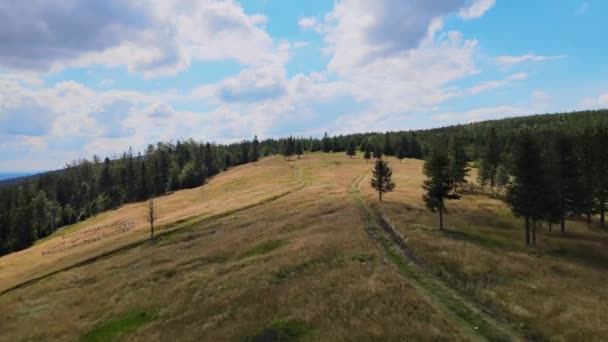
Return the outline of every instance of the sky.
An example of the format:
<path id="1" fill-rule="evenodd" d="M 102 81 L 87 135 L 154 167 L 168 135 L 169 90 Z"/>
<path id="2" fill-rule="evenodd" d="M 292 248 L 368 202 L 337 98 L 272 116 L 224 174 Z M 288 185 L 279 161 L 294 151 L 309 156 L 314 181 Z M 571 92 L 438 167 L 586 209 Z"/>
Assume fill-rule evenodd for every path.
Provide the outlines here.
<path id="1" fill-rule="evenodd" d="M 292 135 L 320 137 L 326 130 L 330 135 L 359 132 L 419 129 L 522 115 L 608 107 L 608 48 L 605 21 L 608 10 L 608 0 L 310 0 L 304 1 L 286 0 L 4 0 L 0 2 L 0 173 L 57 169 L 78 158 L 116 156 L 130 147 L 141 151 L 148 143 L 191 138 L 219 143 Z"/>

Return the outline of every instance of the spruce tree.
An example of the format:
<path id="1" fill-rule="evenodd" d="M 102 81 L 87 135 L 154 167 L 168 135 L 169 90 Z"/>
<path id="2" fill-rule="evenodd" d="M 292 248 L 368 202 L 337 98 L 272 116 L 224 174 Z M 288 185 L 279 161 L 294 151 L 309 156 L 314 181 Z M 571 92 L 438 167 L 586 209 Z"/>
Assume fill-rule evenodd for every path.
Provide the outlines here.
<path id="1" fill-rule="evenodd" d="M 370 145 L 366 145 L 364 155 L 364 159 L 366 159 L 366 163 L 368 163 L 371 158 L 371 147 Z"/>
<path id="2" fill-rule="evenodd" d="M 506 188 L 507 187 L 509 183 L 510 177 L 507 170 L 503 165 L 499 165 L 496 172 L 496 183 L 499 195 L 501 190 Z"/>
<path id="3" fill-rule="evenodd" d="M 390 156 L 394 155 L 394 153 L 391 141 L 390 136 L 388 132 L 386 132 L 385 135 L 384 140 L 383 153 L 388 156 Z"/>
<path id="4" fill-rule="evenodd" d="M 328 136 L 327 132 L 325 132 L 323 137 L 322 140 L 322 151 L 325 153 L 329 153 L 332 149 L 330 138 Z"/>
<path id="5" fill-rule="evenodd" d="M 565 218 L 568 213 L 572 214 L 576 214 L 583 211 L 582 204 L 584 200 L 584 195 L 582 191 L 581 178 L 579 171 L 580 162 L 576 157 L 573 147 L 574 143 L 573 139 L 566 135 L 566 133 L 559 133 L 554 144 L 555 162 L 550 168 L 556 172 L 555 182 L 551 186 L 556 190 L 559 201 L 559 216 L 561 228 L 561 233 L 565 232 Z"/>
<path id="6" fill-rule="evenodd" d="M 486 142 L 486 147 L 485 154 L 484 158 L 487 166 L 487 174 L 489 177 L 489 181 L 491 188 L 491 193 L 493 197 L 494 193 L 494 188 L 495 184 L 496 170 L 500 162 L 500 147 L 496 133 L 495 127 L 493 125 L 489 131 Z"/>
<path id="7" fill-rule="evenodd" d="M 405 158 L 405 152 L 402 146 L 399 146 L 396 152 L 396 157 L 399 161 L 401 163 L 403 158 Z"/>
<path id="8" fill-rule="evenodd" d="M 351 140 L 350 142 L 349 140 L 348 146 L 346 151 L 346 155 L 350 157 L 348 158 L 351 158 L 356 155 L 356 148 L 355 143 Z"/>
<path id="9" fill-rule="evenodd" d="M 596 209 L 600 216 L 600 225 L 603 229 L 605 226 L 605 215 L 608 198 L 608 130 L 605 126 L 601 126 L 594 135 L 594 147 L 595 153 L 593 170 L 595 175 L 594 181 L 595 185 L 595 192 L 594 190 L 595 197 Z"/>
<path id="10" fill-rule="evenodd" d="M 259 141 L 256 134 L 255 134 L 254 139 L 251 145 L 250 156 L 249 158 L 252 163 L 255 164 L 259 159 L 260 154 L 259 151 Z"/>
<path id="11" fill-rule="evenodd" d="M 424 173 L 427 179 L 423 182 L 423 188 L 425 191 L 423 198 L 427 208 L 433 212 L 439 212 L 439 228 L 443 230 L 443 214 L 446 209 L 445 204 L 445 200 L 459 199 L 460 196 L 451 192 L 453 185 L 450 175 L 449 163 L 449 159 L 443 152 L 434 147 L 424 165 Z"/>
<path id="12" fill-rule="evenodd" d="M 300 156 L 304 154 L 303 148 L 302 146 L 301 139 L 298 139 L 296 143 L 295 151 L 295 155 L 296 153 L 298 159 L 300 159 Z"/>
<path id="13" fill-rule="evenodd" d="M 382 153 L 381 149 L 377 146 L 374 148 L 373 157 L 373 158 L 377 159 L 381 159 L 382 157 Z"/>
<path id="14" fill-rule="evenodd" d="M 543 170 L 540 149 L 537 142 L 533 138 L 530 132 L 524 131 L 519 136 L 516 143 L 514 156 L 513 175 L 513 181 L 510 187 L 507 195 L 507 199 L 512 211 L 516 216 L 525 218 L 525 238 L 526 246 L 530 244 L 530 222 L 541 217 L 542 205 L 541 193 L 545 191 L 543 179 Z"/>
<path id="15" fill-rule="evenodd" d="M 394 190 L 395 185 L 392 181 L 392 171 L 389 167 L 387 162 L 380 158 L 376 160 L 376 161 L 372 176 L 371 183 L 372 188 L 378 192 L 379 196 L 379 201 L 382 201 L 382 197 L 383 193 L 390 192 Z"/>
<path id="16" fill-rule="evenodd" d="M 458 189 L 458 185 L 466 183 L 466 178 L 470 169 L 467 166 L 467 157 L 462 142 L 458 140 L 455 136 L 451 136 L 449 141 L 448 148 L 449 169 L 450 177 L 453 187 L 455 193 Z"/>

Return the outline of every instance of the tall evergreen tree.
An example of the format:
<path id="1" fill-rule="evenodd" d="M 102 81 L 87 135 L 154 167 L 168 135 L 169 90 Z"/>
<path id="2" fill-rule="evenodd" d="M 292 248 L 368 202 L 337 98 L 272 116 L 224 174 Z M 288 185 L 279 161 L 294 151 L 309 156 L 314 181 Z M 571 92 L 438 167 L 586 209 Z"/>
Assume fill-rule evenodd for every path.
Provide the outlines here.
<path id="1" fill-rule="evenodd" d="M 325 153 L 329 153 L 332 149 L 330 138 L 328 136 L 327 132 L 325 132 L 323 137 L 322 140 L 322 151 Z"/>
<path id="2" fill-rule="evenodd" d="M 373 158 L 377 159 L 381 159 L 383 154 L 382 153 L 381 149 L 377 146 L 375 146 L 373 154 Z"/>
<path id="3" fill-rule="evenodd" d="M 387 131 L 384 136 L 384 142 L 383 149 L 383 153 L 388 156 L 391 156 L 395 154 L 393 149 L 392 144 L 389 133 Z"/>
<path id="4" fill-rule="evenodd" d="M 466 178 L 470 169 L 467 166 L 467 158 L 465 150 L 463 145 L 453 134 L 450 138 L 448 146 L 449 173 L 453 188 L 456 193 L 459 185 L 467 182 Z"/>
<path id="5" fill-rule="evenodd" d="M 304 151 L 302 145 L 301 139 L 298 139 L 295 146 L 295 154 L 296 154 L 298 159 L 300 159 L 301 155 L 305 154 L 304 153 Z"/>
<path id="6" fill-rule="evenodd" d="M 600 216 L 600 225 L 603 229 L 605 226 L 605 215 L 608 198 L 608 130 L 606 126 L 601 126 L 594 136 L 594 145 L 595 155 L 593 168 L 595 176 L 594 182 L 595 184 L 595 199 L 597 210 Z"/>
<path id="7" fill-rule="evenodd" d="M 370 145 L 366 145 L 364 154 L 364 158 L 366 161 L 366 163 L 369 163 L 369 161 L 371 158 L 371 147 Z"/>
<path id="8" fill-rule="evenodd" d="M 556 194 L 558 198 L 560 224 L 562 233 L 565 232 L 565 220 L 567 213 L 576 214 L 583 211 L 582 204 L 584 199 L 584 195 L 582 191 L 581 178 L 579 171 L 579 161 L 576 157 L 574 149 L 574 140 L 565 134 L 559 134 L 556 138 L 553 148 L 554 148 L 555 159 L 550 168 L 556 173 L 556 177 L 553 178 L 554 182 L 548 187 L 556 190 Z"/>
<path id="9" fill-rule="evenodd" d="M 254 139 L 251 145 L 250 157 L 250 161 L 255 164 L 259 159 L 260 154 L 259 151 L 259 142 L 256 134 L 254 137 Z"/>
<path id="10" fill-rule="evenodd" d="M 491 191 L 492 197 L 494 194 L 494 188 L 496 184 L 496 170 L 500 162 L 500 154 L 501 152 L 500 147 L 496 133 L 495 127 L 493 125 L 489 131 L 487 137 L 485 154 L 484 158 L 487 166 L 487 169 Z"/>
<path id="11" fill-rule="evenodd" d="M 514 156 L 513 175 L 513 181 L 508 191 L 507 199 L 512 211 L 516 216 L 525 218 L 525 239 L 526 245 L 530 245 L 530 227 L 531 221 L 542 217 L 542 199 L 541 194 L 544 190 L 543 171 L 540 148 L 537 143 L 533 138 L 530 132 L 524 130 L 517 139 Z"/>
<path id="12" fill-rule="evenodd" d="M 350 140 L 352 141 L 349 141 L 348 146 L 346 151 L 346 155 L 350 157 L 348 158 L 351 158 L 356 155 L 356 147 L 354 141 Z"/>
<path id="13" fill-rule="evenodd" d="M 423 188 L 425 191 L 423 198 L 427 208 L 433 212 L 439 212 L 439 228 L 444 229 L 443 214 L 446 209 L 445 204 L 445 200 L 459 199 L 460 196 L 451 192 L 453 188 L 452 178 L 450 176 L 449 159 L 443 152 L 436 148 L 433 148 L 427 160 L 424 165 L 424 173 L 427 179 L 423 182 Z"/>
<path id="14" fill-rule="evenodd" d="M 394 190 L 395 185 L 392 181 L 392 171 L 389 167 L 387 162 L 380 158 L 376 160 L 376 161 L 372 176 L 371 183 L 372 188 L 378 192 L 379 196 L 379 201 L 382 201 L 383 192 L 384 193 L 390 192 Z"/>
<path id="15" fill-rule="evenodd" d="M 497 189 L 500 196 L 500 191 L 504 189 L 508 186 L 510 179 L 509 173 L 504 165 L 499 165 L 496 172 L 496 181 Z"/>

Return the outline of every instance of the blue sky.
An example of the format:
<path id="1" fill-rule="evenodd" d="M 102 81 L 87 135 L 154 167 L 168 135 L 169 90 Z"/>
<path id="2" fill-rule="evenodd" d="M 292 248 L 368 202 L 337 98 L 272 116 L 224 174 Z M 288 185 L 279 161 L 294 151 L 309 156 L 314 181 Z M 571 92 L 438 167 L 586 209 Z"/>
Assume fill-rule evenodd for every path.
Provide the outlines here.
<path id="1" fill-rule="evenodd" d="M 555 0 L 551 1 L 495 0 L 342 0 L 331 1 L 235 0 L 62 0 L 31 3 L 9 0 L 0 5 L 0 172 L 56 169 L 75 159 L 118 155 L 131 145 L 137 151 L 156 141 L 192 138 L 223 143 L 245 139 L 293 135 L 315 136 L 371 131 L 418 129 L 521 115 L 608 107 L 608 49 L 605 25 L 608 2 L 597 0 Z"/>

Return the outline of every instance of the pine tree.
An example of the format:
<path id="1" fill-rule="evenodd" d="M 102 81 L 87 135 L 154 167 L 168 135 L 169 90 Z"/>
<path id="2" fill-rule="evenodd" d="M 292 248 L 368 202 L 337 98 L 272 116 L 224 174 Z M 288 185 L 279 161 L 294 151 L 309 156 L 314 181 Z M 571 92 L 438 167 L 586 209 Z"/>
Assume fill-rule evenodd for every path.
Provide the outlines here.
<path id="1" fill-rule="evenodd" d="M 556 172 L 555 182 L 550 186 L 556 190 L 559 201 L 559 215 L 562 234 L 565 230 L 565 218 L 568 213 L 574 214 L 582 212 L 581 204 L 585 198 L 582 192 L 581 177 L 579 173 L 579 168 L 580 163 L 575 154 L 573 147 L 574 143 L 573 139 L 562 133 L 556 139 L 554 146 L 554 151 L 556 159 L 551 168 Z"/>
<path id="2" fill-rule="evenodd" d="M 376 146 L 373 153 L 373 158 L 377 159 L 381 159 L 383 154 L 382 153 L 382 152 L 378 146 Z"/>
<path id="3" fill-rule="evenodd" d="M 379 201 L 382 201 L 382 197 L 383 193 L 390 192 L 394 190 L 395 185 L 392 181 L 392 170 L 389 168 L 388 163 L 380 158 L 379 157 L 376 161 L 371 181 L 371 187 L 377 191 L 379 195 Z"/>
<path id="4" fill-rule="evenodd" d="M 525 218 L 525 237 L 526 245 L 530 245 L 530 226 L 531 220 L 535 220 L 541 217 L 542 205 L 542 199 L 540 195 L 544 191 L 543 172 L 540 149 L 537 143 L 532 137 L 530 132 L 523 131 L 518 138 L 515 149 L 513 171 L 513 181 L 509 189 L 507 200 L 513 213 L 517 216 Z"/>
<path id="5" fill-rule="evenodd" d="M 487 166 L 487 170 L 489 178 L 489 182 L 491 187 L 491 191 L 492 197 L 494 194 L 495 180 L 496 174 L 496 170 L 500 162 L 500 148 L 497 137 L 495 127 L 492 126 L 489 131 L 486 142 L 486 147 L 485 154 L 484 158 Z"/>
<path id="6" fill-rule="evenodd" d="M 594 182 L 595 184 L 595 199 L 597 210 L 600 216 L 600 225 L 603 229 L 605 226 L 605 215 L 608 198 L 608 132 L 607 128 L 604 126 L 599 128 L 594 137 L 594 145 L 595 155 L 593 168 L 595 176 Z"/>
<path id="7" fill-rule="evenodd" d="M 499 165 L 496 172 L 496 183 L 499 194 L 501 190 L 506 188 L 507 187 L 509 183 L 510 177 L 507 170 L 503 165 Z"/>
<path id="8" fill-rule="evenodd" d="M 304 154 L 304 153 L 301 141 L 299 138 L 296 143 L 295 151 L 295 155 L 296 153 L 298 159 L 300 159 L 300 156 Z"/>
<path id="9" fill-rule="evenodd" d="M 259 149 L 259 142 L 256 134 L 254 137 L 254 139 L 251 145 L 250 156 L 250 160 L 254 165 L 259 159 L 259 154 L 260 156 Z"/>
<path id="10" fill-rule="evenodd" d="M 388 132 L 386 132 L 385 135 L 384 141 L 383 152 L 385 155 L 390 156 L 394 155 L 394 153 L 391 141 L 390 136 Z"/>
<path id="11" fill-rule="evenodd" d="M 443 214 L 446 209 L 445 204 L 445 200 L 459 199 L 460 196 L 450 192 L 453 188 L 452 180 L 450 176 L 449 164 L 449 160 L 445 154 L 436 148 L 431 151 L 430 155 L 424 165 L 424 173 L 427 178 L 422 185 L 425 192 L 423 198 L 427 208 L 433 212 L 439 211 L 439 228 L 443 230 Z"/>
<path id="12" fill-rule="evenodd" d="M 350 140 L 352 141 L 349 141 L 348 146 L 346 151 L 346 155 L 350 157 L 348 158 L 351 158 L 356 155 L 356 147 L 354 141 Z"/>
<path id="13" fill-rule="evenodd" d="M 594 162 L 594 154 L 595 156 L 594 147 L 593 134 L 590 130 L 586 130 L 580 140 L 579 145 L 578 143 L 579 148 L 581 175 L 580 183 L 583 189 L 581 189 L 583 196 L 581 204 L 585 215 L 587 224 L 591 224 L 594 210 L 594 195 L 595 185 Z"/>
<path id="14" fill-rule="evenodd" d="M 399 161 L 401 163 L 403 158 L 405 158 L 406 154 L 402 146 L 399 146 L 396 152 L 396 157 Z"/>
<path id="15" fill-rule="evenodd" d="M 369 161 L 371 158 L 371 147 L 370 145 L 366 145 L 364 154 L 364 158 L 366 161 L 366 163 L 369 163 Z"/>
<path id="16" fill-rule="evenodd" d="M 478 162 L 477 179 L 477 183 L 481 186 L 481 190 L 483 194 L 484 193 L 485 187 L 488 183 L 490 178 L 490 170 L 491 170 L 488 164 L 485 159 L 483 159 Z"/>
<path id="17" fill-rule="evenodd" d="M 324 136 L 322 139 L 322 151 L 325 153 L 329 153 L 332 149 L 330 138 L 329 139 L 328 135 L 326 131 L 324 134 Z"/>
<path id="18" fill-rule="evenodd" d="M 453 186 L 454 192 L 457 192 L 458 186 L 460 184 L 466 183 L 466 178 L 470 169 L 467 166 L 467 158 L 465 150 L 463 145 L 455 136 L 451 136 L 448 146 L 449 172 L 451 181 Z"/>

